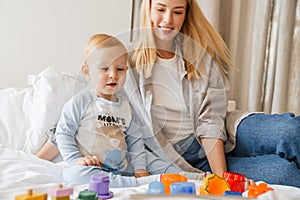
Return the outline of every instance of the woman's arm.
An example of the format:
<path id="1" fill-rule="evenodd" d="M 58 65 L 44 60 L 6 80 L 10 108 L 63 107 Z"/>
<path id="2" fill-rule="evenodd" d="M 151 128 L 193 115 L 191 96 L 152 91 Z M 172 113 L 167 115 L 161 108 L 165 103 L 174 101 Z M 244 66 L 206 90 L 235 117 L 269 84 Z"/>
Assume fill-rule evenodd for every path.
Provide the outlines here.
<path id="1" fill-rule="evenodd" d="M 202 82 L 199 91 L 197 91 L 198 98 L 198 102 L 194 103 L 194 112 L 199 114 L 195 116 L 196 122 L 196 136 L 201 144 L 204 150 L 208 160 L 211 169 L 213 173 L 223 176 L 223 172 L 227 171 L 226 161 L 225 158 L 224 143 L 227 139 L 227 136 L 225 126 L 225 122 L 227 106 L 227 96 L 229 89 L 229 85 L 227 79 L 209 55 L 207 60 L 208 74 L 208 79 Z"/>
<path id="2" fill-rule="evenodd" d="M 201 139 L 202 148 L 203 146 L 205 152 L 212 171 L 212 173 L 216 174 L 220 176 L 223 176 L 223 173 L 228 170 L 227 169 L 226 163 L 224 150 L 224 146 L 223 141 L 219 139 L 203 138 L 204 139 Z"/>

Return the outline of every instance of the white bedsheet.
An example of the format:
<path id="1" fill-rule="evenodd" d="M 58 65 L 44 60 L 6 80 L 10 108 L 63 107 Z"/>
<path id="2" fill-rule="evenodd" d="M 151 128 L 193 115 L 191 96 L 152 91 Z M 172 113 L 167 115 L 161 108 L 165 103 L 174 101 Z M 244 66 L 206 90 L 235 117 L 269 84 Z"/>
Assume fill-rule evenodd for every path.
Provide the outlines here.
<path id="1" fill-rule="evenodd" d="M 40 159 L 33 155 L 25 152 L 6 148 L 0 148 L 0 200 L 8 200 L 13 199 L 17 195 L 26 193 L 28 189 L 32 189 L 37 192 L 43 193 L 47 193 L 49 187 L 56 187 L 58 183 L 63 183 L 62 174 L 62 163 L 54 163 Z M 300 189 L 298 188 L 279 185 L 270 185 L 270 187 L 274 188 L 275 192 L 266 193 L 260 196 L 258 199 L 263 200 L 300 200 Z M 142 186 L 133 188 L 109 188 L 114 194 L 113 200 L 117 200 L 134 198 L 134 194 L 145 194 L 148 188 L 147 184 Z M 74 193 L 71 197 L 71 199 L 76 199 L 80 191 L 87 189 L 88 185 L 80 185 L 72 184 L 66 186 L 74 188 Z M 175 197 L 165 196 L 164 199 L 175 199 Z M 196 182 L 197 188 L 198 189 L 202 182 Z M 161 199 L 161 197 L 151 197 L 151 199 Z M 49 195 L 48 199 L 51 199 Z M 150 196 L 148 196 L 149 200 Z"/>
<path id="2" fill-rule="evenodd" d="M 8 200 L 13 199 L 17 195 L 26 193 L 28 189 L 32 189 L 37 192 L 42 193 L 47 193 L 49 187 L 56 187 L 59 183 L 63 183 L 62 174 L 62 163 L 54 163 L 40 159 L 33 155 L 22 151 L 5 148 L 0 148 L 0 200 Z M 111 199 L 128 199 L 131 194 L 141 194 L 145 193 L 147 189 L 147 185 L 144 185 L 140 187 L 130 188 L 111 188 L 110 190 L 114 193 L 114 197 Z M 80 191 L 87 189 L 88 185 L 84 185 L 70 184 L 68 187 L 74 188 L 74 194 L 72 195 L 72 199 L 76 199 Z M 48 197 L 49 200 L 52 198 Z"/>

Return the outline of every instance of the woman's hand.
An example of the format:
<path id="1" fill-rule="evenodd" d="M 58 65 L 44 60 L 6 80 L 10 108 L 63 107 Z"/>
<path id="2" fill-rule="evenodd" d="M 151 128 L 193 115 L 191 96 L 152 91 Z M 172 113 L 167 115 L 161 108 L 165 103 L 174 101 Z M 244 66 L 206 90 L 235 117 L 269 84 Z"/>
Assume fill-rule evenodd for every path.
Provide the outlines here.
<path id="1" fill-rule="evenodd" d="M 251 185 L 256 185 L 254 181 L 255 180 L 249 179 L 246 178 L 245 186 L 245 190 L 248 190 L 250 184 Z"/>
<path id="2" fill-rule="evenodd" d="M 134 173 L 136 178 L 144 177 L 145 176 L 149 176 L 150 175 L 147 171 L 140 169 L 138 171 L 137 169 Z"/>
<path id="3" fill-rule="evenodd" d="M 83 157 L 77 160 L 76 164 L 86 166 L 99 166 L 100 168 L 101 164 L 99 160 L 96 156 L 86 156 L 84 157 Z"/>

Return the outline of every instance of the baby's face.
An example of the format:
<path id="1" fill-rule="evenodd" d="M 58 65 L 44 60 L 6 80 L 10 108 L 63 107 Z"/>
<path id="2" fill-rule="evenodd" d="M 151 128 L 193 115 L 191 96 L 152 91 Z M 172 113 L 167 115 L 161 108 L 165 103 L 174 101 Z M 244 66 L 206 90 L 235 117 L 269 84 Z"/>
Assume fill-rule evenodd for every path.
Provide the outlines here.
<path id="1" fill-rule="evenodd" d="M 117 92 L 123 87 L 126 80 L 126 72 L 128 68 L 127 63 L 127 53 L 125 49 L 119 46 L 114 47 L 95 49 L 90 55 L 87 60 L 87 64 L 89 69 L 89 75 L 92 86 L 94 86 L 96 92 L 99 97 L 104 98 L 108 100 L 112 100 L 112 96 Z"/>

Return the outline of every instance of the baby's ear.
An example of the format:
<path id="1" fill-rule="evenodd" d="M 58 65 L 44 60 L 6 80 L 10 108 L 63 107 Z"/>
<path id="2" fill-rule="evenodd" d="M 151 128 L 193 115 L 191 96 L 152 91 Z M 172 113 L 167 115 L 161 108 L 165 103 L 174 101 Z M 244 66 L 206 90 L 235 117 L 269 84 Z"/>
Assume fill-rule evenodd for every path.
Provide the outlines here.
<path id="1" fill-rule="evenodd" d="M 82 72 L 85 78 L 86 77 L 88 80 L 89 78 L 89 69 L 87 65 L 85 64 L 83 64 L 81 68 Z"/>

